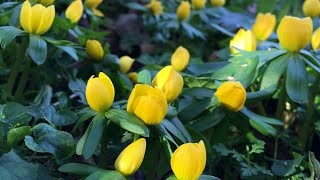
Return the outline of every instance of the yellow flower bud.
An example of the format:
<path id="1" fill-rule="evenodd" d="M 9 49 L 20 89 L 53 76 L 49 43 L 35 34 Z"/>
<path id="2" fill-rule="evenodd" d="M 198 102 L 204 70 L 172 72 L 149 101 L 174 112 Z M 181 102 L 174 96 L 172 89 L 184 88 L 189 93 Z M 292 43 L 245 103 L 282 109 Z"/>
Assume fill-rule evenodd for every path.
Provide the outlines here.
<path id="1" fill-rule="evenodd" d="M 312 48 L 314 50 L 316 50 L 320 48 L 320 26 L 313 34 L 311 42 Z"/>
<path id="2" fill-rule="evenodd" d="M 150 3 L 146 5 L 146 7 L 151 9 L 154 15 L 159 15 L 163 13 L 163 7 L 160 1 L 156 0 L 151 0 L 151 1 Z"/>
<path id="3" fill-rule="evenodd" d="M 232 47 L 235 47 L 241 50 L 250 51 L 255 51 L 256 49 L 256 41 L 255 36 L 252 31 L 248 30 L 247 31 L 241 28 L 233 38 L 230 42 L 229 46 L 231 53 L 236 53 L 239 51 L 236 49 Z"/>
<path id="4" fill-rule="evenodd" d="M 179 71 L 183 71 L 187 66 L 189 64 L 190 56 L 189 51 L 185 48 L 181 46 L 179 46 L 176 50 L 171 57 L 171 64 L 175 70 Z"/>
<path id="5" fill-rule="evenodd" d="M 226 2 L 226 0 L 211 0 L 211 4 L 214 6 L 224 6 L 224 5 Z"/>
<path id="6" fill-rule="evenodd" d="M 272 33 L 275 27 L 276 23 L 276 18 L 274 14 L 268 13 L 264 14 L 260 13 L 256 16 L 256 20 L 253 26 L 252 27 L 252 31 L 254 34 L 257 40 L 262 41 L 266 40 Z"/>
<path id="7" fill-rule="evenodd" d="M 305 47 L 310 43 L 312 36 L 313 26 L 312 21 L 310 17 L 304 18 L 303 19 L 295 17 L 290 16 L 287 16 L 283 17 L 278 27 L 277 32 L 280 44 L 282 48 L 288 50 L 292 52 L 297 52 L 304 48 Z"/>
<path id="8" fill-rule="evenodd" d="M 31 2 L 33 2 L 44 5 L 44 6 L 48 6 L 54 3 L 54 0 L 31 0 Z"/>
<path id="9" fill-rule="evenodd" d="M 197 10 L 203 9 L 205 7 L 206 1 L 207 0 L 192 0 L 192 7 Z"/>
<path id="10" fill-rule="evenodd" d="M 112 82 L 108 76 L 102 72 L 100 72 L 98 77 L 91 76 L 89 80 L 88 81 L 86 89 L 86 98 L 88 103 L 92 110 L 93 110 L 100 113 L 106 112 L 111 106 L 114 100 L 115 92 L 114 87 Z"/>
<path id="11" fill-rule="evenodd" d="M 191 9 L 190 8 L 190 3 L 187 1 L 182 1 L 178 8 L 177 7 L 176 15 L 177 13 L 177 18 L 181 21 L 187 19 L 189 17 Z"/>
<path id="12" fill-rule="evenodd" d="M 152 82 L 152 85 L 156 87 L 160 88 L 165 95 L 167 99 L 168 102 L 171 102 L 178 97 L 182 90 L 184 83 L 182 76 L 177 72 L 176 72 L 172 66 L 167 66 L 160 70 L 154 78 Z"/>
<path id="13" fill-rule="evenodd" d="M 316 17 L 320 15 L 320 4 L 319 0 L 305 0 L 302 7 L 303 12 L 305 15 L 314 18 L 312 17 Z"/>
<path id="14" fill-rule="evenodd" d="M 137 84 L 138 82 L 138 73 L 136 72 L 129 72 L 131 73 L 127 73 L 129 74 L 127 75 L 129 79 L 130 79 L 133 84 Z"/>
<path id="15" fill-rule="evenodd" d="M 246 92 L 244 88 L 240 82 L 228 81 L 221 84 L 215 93 L 215 95 L 220 103 L 226 107 L 228 109 L 235 112 L 241 110 L 246 100 Z"/>
<path id="16" fill-rule="evenodd" d="M 92 10 L 93 14 L 99 17 L 103 17 L 104 15 L 101 11 L 96 8 L 104 1 L 102 0 L 86 0 L 85 2 L 85 6 Z"/>
<path id="17" fill-rule="evenodd" d="M 48 31 L 50 28 L 53 22 L 55 15 L 55 9 L 54 5 L 48 6 L 50 7 L 45 7 L 41 4 L 37 4 L 31 7 L 31 5 L 29 1 L 25 1 L 22 6 L 20 16 L 20 23 L 23 29 L 27 32 L 34 34 L 41 35 Z"/>
<path id="18" fill-rule="evenodd" d="M 87 40 L 86 43 L 86 51 L 88 56 L 92 59 L 96 61 L 98 61 L 102 59 L 104 55 L 104 51 L 100 42 L 96 40 Z"/>
<path id="19" fill-rule="evenodd" d="M 206 163 L 206 149 L 204 144 L 202 140 L 198 143 L 187 143 L 180 146 L 175 150 L 171 158 L 171 166 L 172 170 L 177 178 L 177 179 L 182 180 L 197 180 L 201 175 L 205 167 Z"/>
<path id="20" fill-rule="evenodd" d="M 116 160 L 114 165 L 116 170 L 125 176 L 128 176 L 134 174 L 138 169 L 141 165 L 143 161 L 146 149 L 146 141 L 144 138 L 140 138 L 126 147 L 120 154 Z"/>
<path id="21" fill-rule="evenodd" d="M 127 73 L 130 69 L 131 68 L 133 63 L 135 60 L 128 56 L 122 56 L 119 61 L 121 62 L 119 62 L 120 66 L 120 71 L 123 73 Z"/>
<path id="22" fill-rule="evenodd" d="M 73 23 L 77 23 L 80 19 L 82 17 L 83 11 L 83 7 L 82 0 L 76 0 L 72 2 L 66 10 L 66 18 L 70 20 Z"/>
<path id="23" fill-rule="evenodd" d="M 164 94 L 161 90 L 157 89 L 145 84 L 136 84 L 129 97 L 127 107 L 127 111 L 132 114 L 136 115 L 138 117 L 147 124 L 149 125 L 153 125 L 160 124 L 165 116 L 167 112 L 168 107 L 166 98 Z"/>

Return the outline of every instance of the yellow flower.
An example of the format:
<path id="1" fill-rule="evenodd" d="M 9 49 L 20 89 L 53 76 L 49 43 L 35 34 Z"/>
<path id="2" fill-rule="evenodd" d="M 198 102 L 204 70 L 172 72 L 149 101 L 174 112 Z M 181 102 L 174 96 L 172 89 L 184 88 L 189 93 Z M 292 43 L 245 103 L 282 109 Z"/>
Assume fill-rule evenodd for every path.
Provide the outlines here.
<path id="1" fill-rule="evenodd" d="M 316 50 L 320 48 L 320 26 L 313 34 L 311 42 L 312 48 L 314 50 Z"/>
<path id="2" fill-rule="evenodd" d="M 174 69 L 178 71 L 182 71 L 186 68 L 188 64 L 190 59 L 190 55 L 188 50 L 185 48 L 181 46 L 179 46 L 176 50 L 171 57 L 171 64 L 174 68 Z"/>
<path id="3" fill-rule="evenodd" d="M 160 1 L 156 0 L 151 0 L 151 1 L 150 3 L 146 5 L 146 7 L 151 9 L 154 15 L 159 15 L 163 13 L 163 7 Z"/>
<path id="4" fill-rule="evenodd" d="M 190 3 L 187 1 L 182 1 L 178 8 L 177 7 L 176 15 L 177 13 L 177 18 L 181 21 L 187 19 L 189 17 L 191 9 L 190 8 Z"/>
<path id="5" fill-rule="evenodd" d="M 82 0 L 76 0 L 72 2 L 69 6 L 66 11 L 66 18 L 70 20 L 73 23 L 77 23 L 80 19 L 82 17 L 83 11 L 83 7 Z"/>
<path id="6" fill-rule="evenodd" d="M 211 0 L 211 4 L 214 6 L 224 6 L 224 5 L 226 1 L 227 0 Z"/>
<path id="7" fill-rule="evenodd" d="M 100 72 L 98 77 L 91 76 L 89 80 L 88 81 L 86 89 L 86 98 L 88 103 L 92 110 L 93 110 L 100 113 L 106 112 L 111 106 L 114 100 L 115 92 L 114 87 L 112 82 L 108 76 L 102 72 Z"/>
<path id="8" fill-rule="evenodd" d="M 128 56 L 122 56 L 119 61 L 121 62 L 119 62 L 120 66 L 120 71 L 123 73 L 127 73 L 130 69 L 131 68 L 133 63 L 135 60 Z"/>
<path id="9" fill-rule="evenodd" d="M 86 43 L 86 51 L 88 56 L 92 59 L 96 61 L 97 61 L 102 59 L 104 55 L 104 51 L 100 42 L 96 40 L 87 40 Z"/>
<path id="10" fill-rule="evenodd" d="M 145 84 L 136 84 L 129 97 L 127 107 L 127 111 L 130 113 L 135 115 L 145 122 L 146 124 L 151 125 L 155 125 L 161 123 L 167 112 L 168 107 L 166 98 L 164 94 L 161 90 L 157 89 Z"/>
<path id="11" fill-rule="evenodd" d="M 49 30 L 53 22 L 55 15 L 55 9 L 54 5 L 48 6 L 50 7 L 45 7 L 41 4 L 37 4 L 32 7 L 29 1 L 25 1 L 22 6 L 20 16 L 20 23 L 22 27 L 25 31 L 30 33 L 39 35 L 43 34 Z"/>
<path id="12" fill-rule="evenodd" d="M 283 17 L 278 27 L 277 32 L 280 44 L 282 48 L 288 50 L 292 52 L 297 52 L 299 51 L 305 47 L 310 43 L 312 36 L 313 26 L 311 18 L 309 17 L 301 19 L 296 17 L 288 16 L 284 16 L 286 17 Z"/>
<path id="13" fill-rule="evenodd" d="M 45 6 L 46 6 L 50 5 L 54 3 L 54 0 L 31 0 L 31 2 L 33 2 L 44 5 Z"/>
<path id="14" fill-rule="evenodd" d="M 246 92 L 244 88 L 240 82 L 228 81 L 221 84 L 215 93 L 215 95 L 220 103 L 226 107 L 228 109 L 235 112 L 241 110 L 246 100 Z"/>
<path id="15" fill-rule="evenodd" d="M 206 163 L 206 149 L 204 144 L 202 140 L 198 143 L 187 143 L 180 146 L 175 150 L 171 158 L 171 166 L 172 170 L 177 178 L 177 179 L 182 180 L 197 180 L 201 175 L 205 167 Z"/>
<path id="16" fill-rule="evenodd" d="M 203 9 L 205 7 L 206 1 L 207 0 L 192 0 L 192 7 L 197 10 Z"/>
<path id="17" fill-rule="evenodd" d="M 305 0 L 302 7 L 303 12 L 305 15 L 314 18 L 312 17 L 316 17 L 320 15 L 320 4 L 319 0 Z"/>
<path id="18" fill-rule="evenodd" d="M 152 85 L 161 89 L 165 95 L 167 99 L 168 102 L 171 102 L 181 93 L 184 83 L 182 76 L 177 72 L 176 72 L 172 66 L 167 66 L 160 70 L 154 78 L 152 82 Z"/>
<path id="19" fill-rule="evenodd" d="M 252 31 L 249 30 L 245 31 L 245 30 L 241 28 L 233 38 L 230 42 L 229 46 L 231 53 L 236 53 L 239 51 L 236 49 L 232 47 L 235 47 L 241 50 L 250 51 L 255 51 L 256 49 L 256 40 L 254 35 Z"/>
<path id="20" fill-rule="evenodd" d="M 85 2 L 85 6 L 92 10 L 93 14 L 99 17 L 103 17 L 104 15 L 101 11 L 96 8 L 104 1 L 102 0 L 86 0 Z"/>
<path id="21" fill-rule="evenodd" d="M 134 174 L 138 169 L 141 165 L 143 161 L 146 149 L 146 141 L 144 138 L 140 138 L 126 147 L 120 154 L 116 160 L 114 165 L 116 170 L 125 176 L 128 176 Z"/>
<path id="22" fill-rule="evenodd" d="M 268 13 L 265 14 L 259 13 L 256 18 L 256 20 L 253 26 L 252 27 L 252 31 L 254 34 L 257 40 L 262 41 L 266 40 L 272 33 L 275 27 L 276 23 L 276 18 L 274 14 Z"/>
<path id="23" fill-rule="evenodd" d="M 133 84 L 137 84 L 138 82 L 138 73 L 136 72 L 129 72 L 131 73 L 127 73 L 129 74 L 127 75 L 129 79 L 130 79 Z"/>

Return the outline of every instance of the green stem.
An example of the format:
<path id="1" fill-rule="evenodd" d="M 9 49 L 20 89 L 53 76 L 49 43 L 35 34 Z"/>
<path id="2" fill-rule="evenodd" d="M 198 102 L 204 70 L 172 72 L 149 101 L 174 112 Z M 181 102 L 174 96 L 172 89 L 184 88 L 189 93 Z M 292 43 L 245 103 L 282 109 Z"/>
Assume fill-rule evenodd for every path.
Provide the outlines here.
<path id="1" fill-rule="evenodd" d="M 25 67 L 18 85 L 17 90 L 15 94 L 15 98 L 16 100 L 20 100 L 23 95 L 24 90 L 28 80 L 30 68 L 32 60 L 28 58 L 27 58 Z"/>
<path id="2" fill-rule="evenodd" d="M 259 101 L 257 105 L 258 110 L 259 112 L 262 116 L 266 116 L 266 112 L 264 107 L 261 101 Z M 252 92 L 255 92 L 255 90 L 253 86 L 250 86 Z"/>
<path id="3" fill-rule="evenodd" d="M 108 137 L 107 139 L 108 133 L 107 134 L 108 130 L 107 132 L 108 123 L 105 123 L 104 127 L 103 132 L 101 143 L 101 151 L 99 159 L 99 163 L 98 166 L 104 169 L 107 169 L 107 159 L 108 155 L 107 157 L 108 147 Z"/>
<path id="4" fill-rule="evenodd" d="M 275 161 L 277 158 L 278 146 L 279 136 L 277 136 L 275 140 L 275 144 L 274 157 L 273 157 Z"/>
<path id="5" fill-rule="evenodd" d="M 276 117 L 277 119 L 282 120 L 283 118 L 283 112 L 285 108 L 286 98 L 286 93 L 285 80 L 285 78 L 283 82 L 280 90 L 278 104 L 277 103 Z"/>
<path id="6" fill-rule="evenodd" d="M 313 136 L 313 126 L 312 128 L 314 121 L 313 117 L 314 109 L 314 103 L 316 95 L 317 95 L 318 89 L 320 82 L 320 77 L 318 76 L 315 81 L 311 87 L 310 96 L 309 96 L 307 108 L 305 120 L 302 126 L 299 139 L 301 147 L 303 150 L 307 148 L 311 145 Z"/>

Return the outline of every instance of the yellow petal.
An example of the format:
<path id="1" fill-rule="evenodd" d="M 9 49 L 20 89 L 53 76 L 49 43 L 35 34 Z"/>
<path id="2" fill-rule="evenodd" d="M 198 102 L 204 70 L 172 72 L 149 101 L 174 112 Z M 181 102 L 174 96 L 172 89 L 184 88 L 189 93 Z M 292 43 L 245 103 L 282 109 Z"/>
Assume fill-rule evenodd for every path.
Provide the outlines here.
<path id="1" fill-rule="evenodd" d="M 104 14 L 99 10 L 95 8 L 92 9 L 93 14 L 99 17 L 104 17 Z"/>
<path id="2" fill-rule="evenodd" d="M 231 53 L 236 53 L 239 51 L 236 49 L 232 47 L 235 47 L 241 50 L 250 51 L 255 51 L 256 49 L 256 40 L 254 34 L 249 30 L 245 31 L 245 30 L 241 28 L 237 33 L 231 40 L 229 44 L 229 46 Z"/>
<path id="3" fill-rule="evenodd" d="M 171 167 L 177 179 L 182 180 L 197 180 L 201 175 L 205 167 L 206 163 L 206 152 L 204 144 L 201 140 L 199 143 L 187 143 L 180 146 L 175 150 L 171 158 Z"/>
<path id="4" fill-rule="evenodd" d="M 92 76 L 88 81 L 86 89 L 86 98 L 90 107 L 95 111 L 98 112 L 102 113 L 107 111 L 111 106 L 113 102 L 114 98 L 114 87 L 111 81 L 108 76 L 101 72 L 99 75 L 99 77 L 95 78 Z"/>
<path id="5" fill-rule="evenodd" d="M 23 29 L 27 32 L 31 33 L 32 31 L 31 22 L 31 18 L 32 14 L 30 2 L 29 1 L 25 1 L 22 6 L 20 14 L 20 23 Z"/>
<path id="6" fill-rule="evenodd" d="M 303 12 L 305 15 L 314 18 L 312 17 L 316 17 L 320 15 L 320 4 L 319 0 L 305 0 L 302 7 Z"/>
<path id="7" fill-rule="evenodd" d="M 146 7 L 151 9 L 154 15 L 159 15 L 163 13 L 163 7 L 161 2 L 157 0 L 151 0 L 151 1 L 150 3 L 146 5 Z"/>
<path id="8" fill-rule="evenodd" d="M 41 0 L 37 3 L 43 4 L 41 5 L 47 6 L 53 4 L 54 0 Z"/>
<path id="9" fill-rule="evenodd" d="M 42 17 L 41 22 L 37 31 L 36 30 L 36 34 L 40 35 L 43 34 L 49 30 L 52 25 L 53 21 L 54 21 L 55 13 L 55 9 L 54 5 L 52 5 L 44 9 L 42 13 Z"/>
<path id="10" fill-rule="evenodd" d="M 93 60 L 98 61 L 102 59 L 104 55 L 104 51 L 100 42 L 96 40 L 87 40 L 86 43 L 86 51 L 88 56 Z"/>
<path id="11" fill-rule="evenodd" d="M 316 50 L 320 48 L 320 28 L 318 28 L 314 33 L 312 37 L 311 43 L 312 45 L 313 50 Z"/>
<path id="12" fill-rule="evenodd" d="M 130 79 L 132 83 L 137 84 L 138 82 L 138 73 L 136 72 L 129 72 L 131 73 L 127 73 L 129 74 L 127 75 L 129 79 Z"/>
<path id="13" fill-rule="evenodd" d="M 128 176 L 134 174 L 138 169 L 141 165 L 143 161 L 146 149 L 146 140 L 143 138 L 141 138 L 127 146 L 120 154 L 116 160 L 115 163 L 115 167 L 117 171 L 121 173 L 125 176 Z"/>
<path id="14" fill-rule="evenodd" d="M 252 32 L 254 33 L 257 40 L 262 41 L 266 40 L 272 33 L 275 27 L 276 23 L 276 18 L 274 14 L 268 13 L 265 14 L 259 13 L 256 18 L 255 24 L 252 27 Z"/>
<path id="15" fill-rule="evenodd" d="M 120 66 L 120 71 L 123 73 L 127 73 L 130 69 L 134 61 L 135 60 L 128 56 L 122 56 L 119 61 L 121 62 L 119 62 Z"/>
<path id="16" fill-rule="evenodd" d="M 212 0 L 210 1 L 213 6 L 223 6 L 225 4 L 226 0 Z"/>
<path id="17" fill-rule="evenodd" d="M 288 50 L 292 52 L 297 52 L 304 48 L 305 47 L 310 43 L 312 36 L 312 32 L 313 26 L 312 21 L 310 17 L 301 19 L 296 17 L 289 16 L 285 16 L 281 21 L 278 27 L 277 32 L 280 44 L 282 48 Z"/>
<path id="18" fill-rule="evenodd" d="M 33 34 L 37 34 L 38 30 L 39 30 L 41 25 L 43 22 L 42 17 L 43 19 L 43 15 L 45 11 L 45 7 L 44 6 L 40 4 L 37 4 L 31 7 L 32 14 L 31 19 L 31 24 L 32 32 Z"/>
<path id="19" fill-rule="evenodd" d="M 171 64 L 175 70 L 179 71 L 183 71 L 187 66 L 189 64 L 190 56 L 189 51 L 185 48 L 181 46 L 179 46 L 173 54 L 171 58 Z"/>
<path id="20" fill-rule="evenodd" d="M 76 0 L 72 2 L 67 9 L 65 15 L 66 13 L 66 18 L 67 18 L 73 23 L 77 23 L 80 19 L 82 17 L 83 11 L 83 7 L 82 0 Z"/>
<path id="21" fill-rule="evenodd" d="M 230 110 L 236 112 L 242 109 L 246 100 L 246 92 L 244 88 L 240 82 L 228 81 L 221 84 L 215 93 L 215 95 L 218 99 L 220 103 Z"/>
<path id="22" fill-rule="evenodd" d="M 190 3 L 187 1 L 182 1 L 180 5 L 178 7 L 176 12 L 177 16 L 177 18 L 181 21 L 187 19 L 189 17 L 191 9 L 190 8 Z"/>
<path id="23" fill-rule="evenodd" d="M 207 0 L 192 0 L 192 7 L 197 10 L 203 9 L 205 7 L 206 1 Z"/>
<path id="24" fill-rule="evenodd" d="M 146 95 L 148 91 L 152 91 L 152 87 L 144 84 L 137 84 L 133 89 L 129 97 L 127 106 L 127 110 L 129 113 L 133 113 L 135 107 L 133 106 L 133 102 L 137 97 L 141 96 Z"/>
<path id="25" fill-rule="evenodd" d="M 86 6 L 91 9 L 95 9 L 104 1 L 102 0 L 86 0 L 85 2 L 85 6 Z"/>

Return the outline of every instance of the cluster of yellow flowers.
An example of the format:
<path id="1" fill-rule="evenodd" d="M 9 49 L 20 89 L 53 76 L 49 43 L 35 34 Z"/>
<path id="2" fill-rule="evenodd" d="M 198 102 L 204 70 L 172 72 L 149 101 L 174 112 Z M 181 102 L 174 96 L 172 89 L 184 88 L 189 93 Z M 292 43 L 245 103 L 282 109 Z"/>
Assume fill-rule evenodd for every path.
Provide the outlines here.
<path id="1" fill-rule="evenodd" d="M 191 6 L 192 4 L 193 9 L 198 10 L 200 10 L 204 8 L 207 1 L 205 0 L 191 0 L 191 5 L 190 5 L 189 1 L 187 1 L 183 0 L 178 7 L 176 11 L 177 17 L 180 21 L 187 19 L 190 15 L 191 11 Z M 151 0 L 149 4 L 146 5 L 147 8 L 151 9 L 154 15 L 159 15 L 163 13 L 164 12 L 164 8 L 162 5 L 161 1 L 157 0 Z M 210 0 L 212 6 L 217 6 L 215 7 L 222 6 L 225 4 L 226 0 Z"/>

